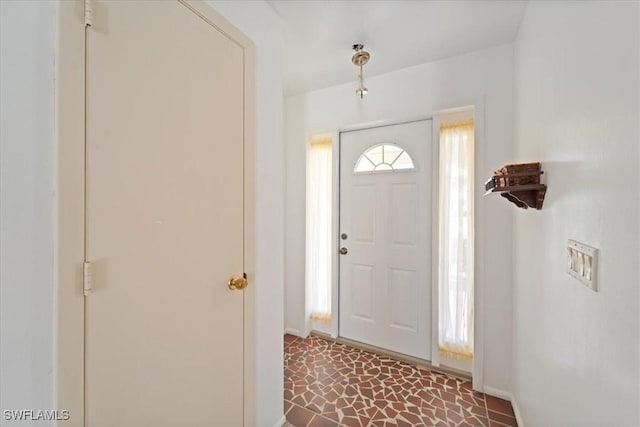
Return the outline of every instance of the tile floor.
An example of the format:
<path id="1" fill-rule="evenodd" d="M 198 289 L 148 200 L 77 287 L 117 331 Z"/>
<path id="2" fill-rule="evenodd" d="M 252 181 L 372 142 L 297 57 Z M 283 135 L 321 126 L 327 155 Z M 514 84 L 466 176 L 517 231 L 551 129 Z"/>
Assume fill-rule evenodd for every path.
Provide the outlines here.
<path id="1" fill-rule="evenodd" d="M 495 427 L 517 426 L 511 404 L 507 401 L 472 391 L 470 382 L 414 367 L 405 363 L 316 337 L 303 339 L 286 334 L 285 338 L 284 401 L 287 422 L 295 427 L 328 426 L 355 426 L 359 427 L 378 426 L 479 426 Z"/>

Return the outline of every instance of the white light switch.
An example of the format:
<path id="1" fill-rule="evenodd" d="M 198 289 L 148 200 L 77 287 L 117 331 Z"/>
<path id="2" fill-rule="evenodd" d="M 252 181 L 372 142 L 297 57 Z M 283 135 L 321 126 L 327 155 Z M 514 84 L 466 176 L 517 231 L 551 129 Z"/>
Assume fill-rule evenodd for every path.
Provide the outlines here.
<path id="1" fill-rule="evenodd" d="M 581 282 L 592 289 L 593 291 L 597 291 L 596 285 L 597 261 L 597 249 L 582 243 L 568 239 L 566 257 L 567 255 L 567 272 Z"/>

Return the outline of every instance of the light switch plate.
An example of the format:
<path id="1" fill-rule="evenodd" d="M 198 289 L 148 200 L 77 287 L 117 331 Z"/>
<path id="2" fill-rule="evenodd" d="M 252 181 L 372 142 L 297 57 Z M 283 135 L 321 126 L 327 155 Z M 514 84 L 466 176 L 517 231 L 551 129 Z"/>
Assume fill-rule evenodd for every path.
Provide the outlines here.
<path id="1" fill-rule="evenodd" d="M 572 276 L 594 291 L 597 291 L 596 283 L 597 273 L 597 266 L 598 250 L 594 247 L 572 240 L 568 240 L 566 253 L 567 261 L 567 272 Z"/>

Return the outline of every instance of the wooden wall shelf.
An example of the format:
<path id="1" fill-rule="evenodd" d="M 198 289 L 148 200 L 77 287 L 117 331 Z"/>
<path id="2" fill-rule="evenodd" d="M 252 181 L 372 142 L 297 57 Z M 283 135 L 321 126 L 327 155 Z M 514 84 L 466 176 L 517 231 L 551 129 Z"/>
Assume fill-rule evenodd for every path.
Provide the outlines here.
<path id="1" fill-rule="evenodd" d="M 546 184 L 531 184 L 529 185 L 515 186 L 499 188 L 495 188 L 486 192 L 484 196 L 488 195 L 498 193 L 503 197 L 510 201 L 520 208 L 526 209 L 530 207 L 539 210 L 542 208 L 543 203 L 547 188 Z"/>
<path id="2" fill-rule="evenodd" d="M 518 207 L 523 209 L 532 208 L 539 210 L 542 208 L 547 188 L 545 184 L 540 183 L 540 176 L 544 173 L 541 169 L 540 163 L 528 163 L 526 164 L 517 164 L 507 165 L 495 173 L 485 184 L 487 191 L 484 195 L 488 195 L 498 193 Z"/>

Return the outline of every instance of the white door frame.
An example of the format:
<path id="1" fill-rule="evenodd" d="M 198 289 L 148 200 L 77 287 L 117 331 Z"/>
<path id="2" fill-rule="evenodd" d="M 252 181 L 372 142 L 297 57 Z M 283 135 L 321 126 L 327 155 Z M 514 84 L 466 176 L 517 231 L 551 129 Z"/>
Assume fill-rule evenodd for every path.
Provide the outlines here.
<path id="1" fill-rule="evenodd" d="M 85 42 L 84 0 L 57 0 L 57 42 L 55 64 L 56 94 L 55 98 L 56 124 L 56 151 L 54 251 L 54 408 L 69 410 L 69 421 L 58 421 L 57 425 L 83 426 L 85 397 L 84 385 L 85 307 L 82 278 L 83 263 L 85 259 Z M 255 115 L 254 108 L 255 56 L 253 42 L 204 2 L 191 0 L 175 0 L 180 2 L 239 45 L 244 50 L 244 201 L 245 211 L 244 222 L 245 268 L 250 284 L 244 296 L 244 425 L 255 425 L 255 348 L 254 344 L 255 324 L 255 291 L 253 286 L 255 250 Z M 96 2 L 93 13 L 100 13 L 100 5 Z"/>
<path id="2" fill-rule="evenodd" d="M 482 192 L 486 159 L 482 148 L 485 144 L 484 129 L 484 99 L 480 97 L 459 103 L 460 107 L 443 108 L 431 114 L 407 118 L 403 120 L 384 120 L 341 127 L 333 134 L 333 180 L 334 184 L 333 201 L 334 210 L 332 231 L 334 236 L 333 243 L 333 272 L 332 295 L 332 311 L 336 317 L 329 334 L 334 338 L 339 337 L 339 278 L 340 258 L 339 253 L 340 213 L 340 135 L 344 132 L 394 125 L 429 119 L 433 120 L 432 133 L 433 148 L 432 155 L 432 196 L 436 198 L 439 191 L 439 131 L 440 117 L 463 111 L 473 111 L 475 127 L 475 143 L 474 176 L 476 192 L 474 201 L 476 206 L 474 218 L 475 241 L 474 254 L 475 259 L 474 266 L 474 356 L 472 366 L 472 389 L 484 393 L 484 287 L 486 276 L 484 267 L 486 238 L 484 230 L 485 215 L 482 200 Z M 438 283 L 438 224 L 434 219 L 432 226 L 432 305 L 431 309 L 432 323 L 432 357 L 431 364 L 437 368 L 440 364 L 438 348 L 439 298 L 438 287 L 433 285 Z M 432 219 L 438 218 L 438 204 L 432 202 Z"/>

